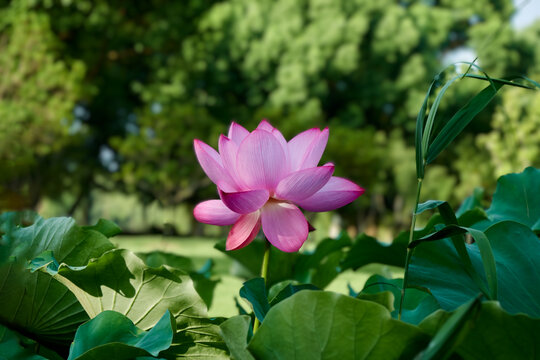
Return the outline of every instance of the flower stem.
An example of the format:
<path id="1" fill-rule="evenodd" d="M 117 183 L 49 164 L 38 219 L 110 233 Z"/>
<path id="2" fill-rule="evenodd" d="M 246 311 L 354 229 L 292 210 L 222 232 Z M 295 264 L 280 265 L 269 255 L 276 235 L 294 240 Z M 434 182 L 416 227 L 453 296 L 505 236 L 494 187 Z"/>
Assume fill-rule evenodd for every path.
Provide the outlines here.
<path id="1" fill-rule="evenodd" d="M 407 252 L 406 256 L 405 265 L 403 284 L 401 291 L 401 295 L 398 316 L 398 320 L 401 320 L 402 313 L 405 295 L 405 291 L 407 287 L 408 283 L 408 271 L 410 258 L 412 257 L 412 253 L 414 249 L 407 248 Z M 408 245 L 414 240 L 414 232 L 418 207 L 423 179 L 418 177 L 417 189 L 416 194 L 416 199 L 414 209 L 412 216 L 411 226 L 410 231 Z"/>
<path id="2" fill-rule="evenodd" d="M 269 242 L 266 239 L 264 240 L 265 244 L 265 249 L 261 270 L 261 276 L 264 280 L 266 286 L 267 282 L 268 268 L 269 262 L 269 258 L 271 246 Z M 253 328 L 253 333 L 254 333 L 258 330 L 260 323 L 257 317 L 255 317 Z"/>

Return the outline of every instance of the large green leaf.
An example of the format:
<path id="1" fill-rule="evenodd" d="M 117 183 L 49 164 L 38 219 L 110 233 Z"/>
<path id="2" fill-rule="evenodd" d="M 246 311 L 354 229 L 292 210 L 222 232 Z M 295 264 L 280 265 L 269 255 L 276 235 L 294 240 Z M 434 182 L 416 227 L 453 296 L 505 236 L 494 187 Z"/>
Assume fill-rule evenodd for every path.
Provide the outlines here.
<path id="1" fill-rule="evenodd" d="M 118 249 L 110 251 L 91 261 L 84 267 L 71 267 L 66 264 L 60 264 L 55 273 L 54 264 L 42 265 L 43 272 L 51 273 L 71 290 L 92 319 L 104 310 L 114 310 L 124 315 L 141 329 L 148 330 L 155 325 L 165 311 L 169 310 L 176 320 L 178 330 L 174 336 L 172 347 L 165 352 L 165 358 L 182 358 L 188 356 L 226 358 L 226 347 L 219 334 L 219 326 L 207 319 L 207 307 L 195 290 L 192 279 L 183 271 L 165 266 L 157 268 L 147 266 L 139 257 L 127 250 Z"/>
<path id="2" fill-rule="evenodd" d="M 343 270 L 351 268 L 355 269 L 371 263 L 379 263 L 388 265 L 404 267 L 408 239 L 407 236 L 402 236 L 398 237 L 390 244 L 381 243 L 374 238 L 362 233 L 361 235 L 357 237 L 342 263 L 341 265 Z"/>
<path id="3" fill-rule="evenodd" d="M 73 267 L 65 263 L 60 264 L 56 272 L 51 266 L 41 266 L 72 291 L 91 318 L 106 310 L 113 310 L 125 315 L 137 326 L 145 330 L 149 329 L 154 326 L 166 310 L 170 311 L 179 323 L 190 317 L 206 317 L 206 306 L 195 290 L 191 279 L 184 271 L 164 266 L 155 269 L 148 266 L 138 257 L 130 251 L 121 249 L 115 249 L 104 254 L 100 257 L 92 260 L 85 267 Z"/>
<path id="4" fill-rule="evenodd" d="M 409 244 L 409 248 L 412 250 L 421 243 L 443 239 L 450 237 L 461 259 L 461 263 L 467 273 L 486 297 L 490 299 L 497 299 L 497 279 L 496 264 L 491 245 L 485 234 L 481 231 L 473 228 L 467 228 L 454 225 L 449 225 L 427 236 L 413 241 Z M 484 274 L 487 281 L 487 287 L 478 270 L 474 268 L 470 258 L 464 241 L 457 237 L 466 233 L 469 233 L 475 241 L 475 244 L 480 253 Z"/>
<path id="5" fill-rule="evenodd" d="M 360 300 L 334 293 L 319 291 L 301 291 L 272 308 L 267 315 L 264 322 L 249 343 L 248 349 L 256 358 L 267 359 L 318 359 L 322 358 L 365 359 L 394 359 L 415 354 L 426 345 L 429 338 L 415 326 L 392 319 L 387 309 L 380 305 L 369 301 Z"/>
<path id="6" fill-rule="evenodd" d="M 498 180 L 497 187 L 493 197 L 491 206 L 487 211 L 490 221 L 485 223 L 484 228 L 494 223 L 506 220 L 511 220 L 525 225 L 537 232 L 540 232 L 540 169 L 528 167 L 521 173 L 510 174 L 502 176 Z"/>
<path id="7" fill-rule="evenodd" d="M 209 309 L 213 300 L 215 288 L 220 279 L 212 279 L 212 269 L 214 264 L 212 260 L 208 260 L 206 264 L 200 269 L 196 270 L 194 265 L 191 259 L 180 255 L 158 251 L 154 251 L 149 253 L 137 253 L 137 256 L 141 258 L 149 267 L 158 267 L 164 265 L 182 270 L 188 273 L 194 282 L 194 286 L 198 293 L 204 301 Z"/>
<path id="8" fill-rule="evenodd" d="M 40 272 L 32 273 L 26 269 L 26 262 L 46 251 L 51 251 L 58 260 L 76 266 L 85 266 L 91 258 L 97 257 L 114 247 L 103 234 L 92 229 L 81 228 L 70 218 L 53 218 L 45 220 L 40 218 L 32 225 L 27 227 L 16 227 L 11 233 L 14 249 L 11 255 L 13 260 L 0 266 L 0 296 L 2 303 L 0 310 L 0 322 L 46 345 L 53 347 L 63 347 L 66 352 L 79 324 L 89 319 L 74 295 L 63 285 L 48 275 Z"/>
<path id="9" fill-rule="evenodd" d="M 177 324 L 178 329 L 173 339 L 172 347 L 160 353 L 160 357 L 168 359 L 182 359 L 189 358 L 223 360 L 230 358 L 228 353 L 226 344 L 221 336 L 220 327 L 221 319 L 191 318 L 182 320 L 182 323 Z"/>
<path id="10" fill-rule="evenodd" d="M 491 247 L 495 261 L 497 276 L 498 299 L 505 310 L 511 313 L 525 313 L 534 317 L 540 317 L 540 287 L 530 285 L 540 282 L 540 242 L 535 234 L 527 226 L 511 221 L 505 221 L 496 224 L 487 229 L 485 233 Z M 409 269 L 409 284 L 428 288 L 438 301 L 443 309 L 453 310 L 477 295 L 481 291 L 466 272 L 449 238 L 435 241 L 420 243 L 415 249 Z M 466 245 L 474 267 L 479 274 L 483 274 L 483 267 L 480 252 L 476 244 Z"/>
<path id="11" fill-rule="evenodd" d="M 495 360 L 518 359 L 537 359 L 539 352 L 538 334 L 540 334 L 540 319 L 533 319 L 523 314 L 511 315 L 504 311 L 497 302 L 489 301 L 483 303 L 475 317 L 471 319 L 473 323 L 466 336 L 462 338 L 455 351 L 465 359 L 491 359 Z M 441 329 L 452 314 L 444 311 L 438 311 L 424 320 L 420 325 L 423 330 L 433 335 Z"/>
<path id="12" fill-rule="evenodd" d="M 76 333 L 70 352 L 68 360 L 99 360 L 112 357 L 116 360 L 128 360 L 140 356 L 157 356 L 160 352 L 169 348 L 172 343 L 175 325 L 174 320 L 168 310 L 154 327 L 148 332 L 142 330 L 135 326 L 132 321 L 120 313 L 113 311 L 104 311 L 88 322 L 80 326 Z"/>
<path id="13" fill-rule="evenodd" d="M 237 360 L 256 360 L 247 349 L 248 339 L 250 335 L 250 327 L 251 317 L 244 315 L 238 315 L 227 320 L 220 325 L 221 334 L 227 345 L 233 358 Z"/>

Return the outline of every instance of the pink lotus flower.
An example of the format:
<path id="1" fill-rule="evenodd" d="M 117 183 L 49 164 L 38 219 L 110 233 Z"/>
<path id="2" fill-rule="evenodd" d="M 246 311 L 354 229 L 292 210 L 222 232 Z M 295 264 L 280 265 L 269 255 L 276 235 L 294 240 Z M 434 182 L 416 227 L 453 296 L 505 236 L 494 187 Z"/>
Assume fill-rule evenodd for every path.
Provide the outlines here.
<path id="1" fill-rule="evenodd" d="M 230 127 L 228 136 L 221 135 L 219 139 L 219 153 L 202 141 L 194 139 L 194 147 L 199 163 L 207 175 L 217 186 L 221 200 L 211 200 L 200 203 L 194 208 L 194 216 L 199 222 L 215 225 L 233 225 L 226 242 L 226 250 L 234 250 L 246 246 L 255 238 L 261 227 L 269 242 L 280 250 L 287 252 L 297 252 L 308 237 L 309 224 L 297 205 L 308 211 L 322 212 L 339 208 L 353 201 L 363 193 L 364 189 L 346 179 L 332 176 L 335 167 L 331 162 L 317 167 L 328 140 L 329 129 L 320 130 L 315 128 L 303 132 L 287 142 L 281 133 L 264 119 L 252 133 L 233 121 Z"/>

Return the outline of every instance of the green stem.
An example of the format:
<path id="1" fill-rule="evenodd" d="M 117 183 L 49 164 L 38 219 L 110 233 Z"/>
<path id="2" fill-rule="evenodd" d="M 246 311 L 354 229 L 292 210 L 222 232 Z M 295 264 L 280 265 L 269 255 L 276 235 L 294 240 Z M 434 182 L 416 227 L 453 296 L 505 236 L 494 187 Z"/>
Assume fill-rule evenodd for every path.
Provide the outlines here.
<path id="1" fill-rule="evenodd" d="M 261 276 L 264 280 L 266 285 L 267 283 L 268 268 L 269 262 L 269 258 L 271 246 L 269 242 L 265 239 L 265 249 L 261 270 Z M 253 333 L 254 333 L 258 330 L 260 323 L 256 316 L 255 319 L 253 327 Z"/>
<path id="2" fill-rule="evenodd" d="M 407 248 L 407 252 L 406 256 L 405 265 L 403 284 L 401 291 L 401 295 L 398 316 L 398 320 L 401 320 L 402 313 L 405 295 L 405 290 L 408 284 L 408 271 L 410 258 L 412 257 L 412 253 L 414 249 Z M 412 216 L 411 226 L 410 231 L 408 245 L 414 240 L 414 232 L 418 207 L 423 179 L 418 177 L 417 189 L 416 194 L 416 199 L 414 209 Z"/>

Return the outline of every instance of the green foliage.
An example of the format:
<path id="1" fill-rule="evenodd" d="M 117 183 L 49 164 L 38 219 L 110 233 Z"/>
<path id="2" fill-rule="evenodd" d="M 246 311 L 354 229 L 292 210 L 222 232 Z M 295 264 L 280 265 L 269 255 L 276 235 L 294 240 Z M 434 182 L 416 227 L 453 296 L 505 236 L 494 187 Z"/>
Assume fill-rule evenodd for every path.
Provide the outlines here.
<path id="1" fill-rule="evenodd" d="M 266 314 L 270 310 L 270 305 L 268 300 L 268 296 L 264 278 L 258 277 L 249 280 L 245 282 L 239 293 L 241 297 L 245 298 L 252 305 L 253 311 L 256 317 L 262 322 Z"/>
<path id="2" fill-rule="evenodd" d="M 106 237 L 118 233 L 118 226 L 103 220 L 94 226 L 78 227 L 71 218 L 54 218 L 45 220 L 38 217 L 34 224 L 24 227 L 14 224 L 8 234 L 13 242 L 13 250 L 9 255 L 9 261 L 0 268 L 2 286 L 0 293 L 4 300 L 0 316 L 1 324 L 29 336 L 39 349 L 44 345 L 53 349 L 43 356 L 56 358 L 66 355 L 70 343 L 75 340 L 70 358 L 100 358 L 102 354 L 116 353 L 119 358 L 130 358 L 134 356 L 159 355 L 171 359 L 181 356 L 204 356 L 225 357 L 227 352 L 219 333 L 219 322 L 208 320 L 206 314 L 206 306 L 195 290 L 190 276 L 182 270 L 164 266 L 156 268 L 150 267 L 132 253 L 125 250 L 115 249 Z M 3 230 L 7 228 L 6 222 L 19 220 L 17 216 L 4 216 Z M 14 347 L 13 336 L 0 341 L 1 347 L 6 342 Z M 95 319 L 103 316 L 103 319 L 80 326 L 90 317 Z M 171 328 L 169 310 L 174 323 L 175 329 Z M 168 340 L 163 337 L 163 331 L 170 333 Z M 153 338 L 168 343 L 160 345 Z M 84 331 L 93 333 L 93 337 L 86 336 Z M 207 269 L 203 269 L 198 275 L 202 276 Z M 111 329 L 111 321 L 118 325 Z M 113 309 L 117 312 L 103 312 Z"/>
<path id="3" fill-rule="evenodd" d="M 10 256 L 11 260 L 0 267 L 0 296 L 3 300 L 0 312 L 0 320 L 2 324 L 18 329 L 22 328 L 28 336 L 42 343 L 64 347 L 68 346 L 78 326 L 89 318 L 73 294 L 58 281 L 40 272 L 31 273 L 26 268 L 26 262 L 39 256 L 47 250 L 53 252 L 58 261 L 67 262 L 75 266 L 83 266 L 91 259 L 97 257 L 113 247 L 104 235 L 96 231 L 77 226 L 73 220 L 68 218 L 55 218 L 46 220 L 39 218 L 33 225 L 25 227 L 16 227 L 10 235 L 14 246 Z"/>
<path id="4" fill-rule="evenodd" d="M 491 207 L 486 211 L 489 218 L 489 224 L 491 224 L 506 220 L 512 220 L 527 226 L 533 231 L 540 232 L 540 195 L 537 190 L 540 188 L 540 170 L 530 167 L 518 174 L 510 174 L 503 176 L 498 180 L 497 189 L 494 194 Z"/>
<path id="5" fill-rule="evenodd" d="M 2 359 L 9 359 L 32 360 L 39 360 L 46 359 L 45 357 L 35 354 L 31 351 L 25 348 L 24 343 L 21 339 L 16 333 L 1 325 L 0 326 L 0 351 Z"/>
<path id="6" fill-rule="evenodd" d="M 274 255 L 272 267 L 286 264 L 288 268 L 276 272 L 282 281 L 266 286 L 261 277 L 246 281 L 239 294 L 252 304 L 254 314 L 262 323 L 254 335 L 250 316 L 242 315 L 226 319 L 209 319 L 199 290 L 213 294 L 214 287 L 195 287 L 195 283 L 211 279 L 211 262 L 196 271 L 192 259 L 156 251 L 138 256 L 126 250 L 114 249 L 107 237 L 120 232 L 114 223 L 102 220 L 93 226 L 78 227 L 70 218 L 41 219 L 25 216 L 32 224 L 18 225 L 26 220 L 24 215 L 13 213 L 2 215 L 0 229 L 12 245 L 4 269 L 2 295 L 5 300 L 0 319 L 0 349 L 9 348 L 11 356 L 56 359 L 100 358 L 114 354 L 116 358 L 155 357 L 166 359 L 195 358 L 237 359 L 272 358 L 308 358 L 328 356 L 374 358 L 446 358 L 450 357 L 479 358 L 486 351 L 502 358 L 511 352 L 528 357 L 540 313 L 539 294 L 534 286 L 540 276 L 537 255 L 540 251 L 537 235 L 532 230 L 538 217 L 533 206 L 528 214 L 522 210 L 526 200 L 534 201 L 538 170 L 530 168 L 521 173 L 502 177 L 490 208 L 483 211 L 480 190 L 467 199 L 456 214 L 447 202 L 430 200 L 418 206 L 417 213 L 439 210 L 422 229 L 415 230 L 413 242 L 407 246 L 413 254 L 409 264 L 407 289 L 403 280 L 374 275 L 368 279 L 360 293 L 351 292 L 349 296 L 318 290 L 345 271 L 374 262 L 396 264 L 395 256 L 403 256 L 407 232 L 401 233 L 388 247 L 362 234 L 353 241 L 343 234 L 336 239 L 324 239 L 314 250 L 302 253 Z M 255 242 L 241 251 L 227 253 L 249 269 L 258 267 L 264 244 Z M 495 271 L 489 270 L 489 257 L 481 255 L 486 251 L 492 255 Z M 476 241 L 466 242 L 462 235 L 468 231 Z M 481 301 L 484 296 L 498 301 Z M 509 340 L 509 333 L 520 340 Z M 439 309 L 455 311 L 451 315 Z M 490 227 L 481 228 L 487 220 Z"/>
<path id="7" fill-rule="evenodd" d="M 275 359 L 309 359 L 321 357 L 346 357 L 376 359 L 381 357 L 396 358 L 405 354 L 413 355 L 426 344 L 428 338 L 424 333 L 414 326 L 392 319 L 387 309 L 378 304 L 333 293 L 317 291 L 302 291 L 279 304 L 270 311 L 262 325 L 247 347 L 254 356 Z"/>
<path id="8" fill-rule="evenodd" d="M 123 359 L 127 360 L 142 356 L 157 356 L 160 352 L 169 348 L 173 339 L 174 327 L 174 317 L 167 311 L 151 330 L 147 332 L 136 327 L 133 322 L 123 315 L 114 311 L 103 311 L 93 319 L 80 326 L 75 335 L 68 360 L 102 359 L 114 355 L 115 359 Z"/>
<path id="9" fill-rule="evenodd" d="M 535 256 L 540 250 L 537 236 L 528 228 L 520 224 L 510 221 L 504 221 L 491 226 L 485 231 L 485 235 L 489 241 L 496 264 L 496 277 L 498 292 L 496 299 L 500 301 L 502 308 L 511 313 L 522 312 L 535 317 L 540 316 L 540 305 L 537 300 L 538 296 L 533 288 L 527 285 L 537 277 L 540 266 Z M 452 310 L 477 295 L 481 290 L 466 271 L 460 258 L 457 254 L 449 239 L 430 242 L 422 242 L 415 250 L 409 271 L 411 284 L 426 287 L 437 299 L 443 309 Z M 466 244 L 467 251 L 472 261 L 474 269 L 480 276 L 484 277 L 482 265 L 485 260 L 481 257 L 479 247 L 475 244 Z"/>
<path id="10" fill-rule="evenodd" d="M 480 359 L 485 358 L 496 359 L 519 358 L 536 358 L 535 352 L 540 322 L 537 318 L 531 318 L 523 314 L 509 315 L 497 302 L 491 301 L 482 303 L 462 326 L 469 326 L 466 336 L 461 337 L 456 349 L 456 353 L 466 359 Z M 420 324 L 420 328 L 430 334 L 435 334 L 442 328 L 453 315 L 441 310 L 428 317 Z M 465 304 L 463 307 L 457 310 L 454 314 L 466 308 Z"/>
<path id="11" fill-rule="evenodd" d="M 473 325 L 473 320 L 480 307 L 479 296 L 468 303 L 463 305 L 454 312 L 436 333 L 428 346 L 422 353 L 422 359 L 446 359 L 451 356 L 457 344 L 467 335 L 468 331 Z"/>
<path id="12" fill-rule="evenodd" d="M 205 316 L 206 306 L 195 290 L 189 276 L 181 270 L 166 267 L 152 268 L 145 265 L 143 261 L 134 254 L 126 250 L 117 249 L 107 252 L 98 258 L 90 260 L 86 266 L 82 267 L 69 266 L 67 262 L 61 263 L 57 270 L 46 267 L 46 271 L 72 291 L 92 319 L 104 310 L 113 310 L 125 315 L 137 326 L 145 330 L 149 329 L 154 326 L 161 317 L 164 311 L 169 310 L 179 323 L 185 322 L 192 317 Z M 181 300 L 173 296 L 178 293 L 183 293 Z"/>
<path id="13" fill-rule="evenodd" d="M 0 24 L 0 67 L 3 71 L 0 86 L 0 165 L 3 170 L 0 175 L 0 209 L 34 207 L 40 198 L 40 190 L 49 187 L 58 189 L 58 180 L 62 185 L 62 178 L 49 179 L 55 172 L 43 164 L 73 141 L 75 137 L 70 135 L 72 120 L 72 112 L 77 101 L 81 100 L 83 91 L 82 82 L 85 72 L 85 64 L 79 61 L 70 61 L 61 57 L 60 43 L 51 28 L 51 20 L 48 15 L 33 11 L 24 11 L 14 4 L 14 6 L 0 9 L 2 20 Z"/>
<path id="14" fill-rule="evenodd" d="M 390 245 L 381 243 L 374 238 L 363 234 L 361 234 L 355 241 L 353 244 L 342 264 L 343 269 L 351 268 L 356 269 L 373 262 L 402 267 L 404 266 L 404 258 L 406 253 L 407 243 L 407 239 L 404 237 L 397 237 Z"/>
<path id="15" fill-rule="evenodd" d="M 427 316 L 440 308 L 436 299 L 429 293 L 420 289 L 412 288 L 407 289 L 407 295 L 404 299 L 402 314 L 401 320 L 408 323 L 417 325 Z M 356 295 L 357 298 L 374 301 L 367 297 L 388 293 L 392 294 L 392 299 L 391 306 L 386 306 L 390 312 L 393 318 L 397 319 L 402 295 L 401 290 L 403 287 L 403 279 L 388 279 L 380 275 L 374 274 L 366 282 L 361 292 Z"/>

